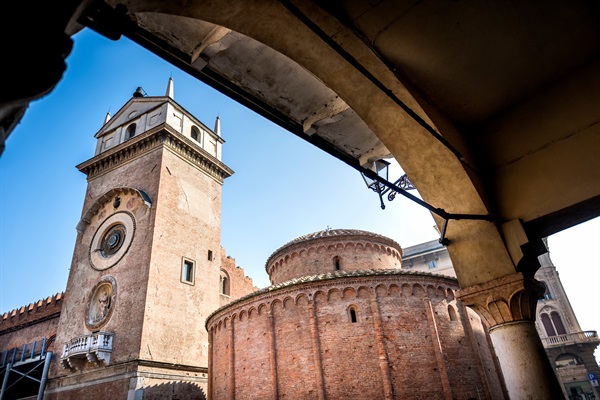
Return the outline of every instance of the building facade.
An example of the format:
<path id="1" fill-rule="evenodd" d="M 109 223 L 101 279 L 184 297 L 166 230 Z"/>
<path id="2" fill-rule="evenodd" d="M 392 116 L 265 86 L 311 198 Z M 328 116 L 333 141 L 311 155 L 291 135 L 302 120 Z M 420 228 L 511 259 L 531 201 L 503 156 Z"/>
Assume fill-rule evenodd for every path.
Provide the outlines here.
<path id="1" fill-rule="evenodd" d="M 327 230 L 304 236 L 292 241 L 273 253 L 265 264 L 272 286 L 239 299 L 216 311 L 207 320 L 210 347 L 209 376 L 209 398 L 214 399 L 436 399 L 505 399 L 501 376 L 484 326 L 478 316 L 455 299 L 454 292 L 459 288 L 456 279 L 425 273 L 406 272 L 401 269 L 401 248 L 396 242 L 377 234 L 354 230 Z"/>
<path id="2" fill-rule="evenodd" d="M 583 331 L 572 308 L 557 271 L 548 252 L 538 258 L 541 266 L 534 277 L 545 284 L 546 289 L 543 297 L 538 301 L 536 309 L 536 328 L 542 341 L 544 348 L 561 384 L 565 399 L 578 400 L 600 399 L 600 390 L 597 379 L 600 375 L 600 369 L 594 356 L 594 352 L 599 344 L 600 340 L 596 331 Z M 403 270 L 424 271 L 443 274 L 449 276 L 456 276 L 446 248 L 436 240 L 409 247 L 404 249 L 402 265 Z"/>
<path id="3" fill-rule="evenodd" d="M 27 338 L 27 342 L 54 336 L 54 356 L 46 377 L 45 399 L 96 399 L 100 392 L 103 398 L 125 399 L 160 398 L 164 394 L 180 396 L 181 398 L 204 397 L 208 373 L 208 336 L 203 327 L 207 315 L 232 298 L 256 290 L 240 269 L 235 267 L 235 260 L 226 257 L 220 245 L 222 181 L 234 172 L 220 161 L 223 141 L 218 118 L 213 131 L 173 100 L 173 83 L 170 79 L 165 96 L 145 97 L 140 90 L 112 117 L 108 116 L 97 135 L 96 155 L 77 167 L 86 174 L 88 184 L 65 295 L 60 295 L 60 305 L 55 306 L 59 315 L 39 326 L 40 307 L 27 308 L 27 315 L 20 326 L 13 318 L 3 318 L 22 339 Z M 19 381 L 15 370 L 11 379 L 10 368 L 3 375 L 7 383 L 2 386 L 8 397 L 13 383 Z M 7 338 L 7 349 L 23 345 Z M 5 328 L 0 324 L 0 332 L 4 341 Z M 58 304 L 57 296 L 47 303 Z"/>

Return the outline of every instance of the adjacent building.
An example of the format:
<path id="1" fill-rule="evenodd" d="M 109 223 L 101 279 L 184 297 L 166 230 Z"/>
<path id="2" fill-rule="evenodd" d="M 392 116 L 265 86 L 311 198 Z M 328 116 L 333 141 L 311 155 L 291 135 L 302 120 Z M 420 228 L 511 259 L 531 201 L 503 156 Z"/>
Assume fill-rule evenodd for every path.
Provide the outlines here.
<path id="1" fill-rule="evenodd" d="M 534 277 L 545 284 L 546 288 L 544 295 L 537 303 L 536 316 L 536 327 L 548 356 L 562 385 L 563 392 L 566 399 L 577 400 L 600 399 L 600 390 L 598 382 L 600 375 L 600 369 L 593 354 L 600 342 L 597 331 L 583 331 L 572 308 L 557 271 L 551 260 L 549 252 L 539 257 L 541 267 Z M 413 271 L 424 271 L 456 277 L 446 248 L 435 240 L 406 248 L 403 253 L 402 268 Z"/>

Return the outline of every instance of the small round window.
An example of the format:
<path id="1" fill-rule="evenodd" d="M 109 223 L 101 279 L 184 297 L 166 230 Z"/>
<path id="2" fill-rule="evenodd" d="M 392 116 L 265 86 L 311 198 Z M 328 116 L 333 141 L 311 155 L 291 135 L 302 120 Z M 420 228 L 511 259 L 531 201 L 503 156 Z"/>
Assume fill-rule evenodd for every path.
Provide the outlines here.
<path id="1" fill-rule="evenodd" d="M 122 246 L 125 240 L 126 234 L 126 229 L 123 224 L 119 224 L 112 227 L 107 231 L 102 240 L 100 250 L 103 257 L 109 257 L 115 254 Z"/>

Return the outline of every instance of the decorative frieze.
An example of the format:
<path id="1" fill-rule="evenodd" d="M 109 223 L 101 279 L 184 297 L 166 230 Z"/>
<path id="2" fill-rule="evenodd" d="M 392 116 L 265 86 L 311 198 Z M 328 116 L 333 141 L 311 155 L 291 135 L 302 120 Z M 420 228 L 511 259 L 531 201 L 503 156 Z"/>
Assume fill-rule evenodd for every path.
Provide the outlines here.
<path id="1" fill-rule="evenodd" d="M 489 327 L 517 321 L 534 321 L 537 302 L 542 296 L 544 292 L 544 286 L 538 281 L 519 272 L 481 284 L 461 289 L 456 296 L 465 305 L 472 308 L 485 320 Z"/>
<path id="2" fill-rule="evenodd" d="M 203 171 L 220 183 L 227 177 L 232 175 L 233 171 L 224 164 L 194 144 L 187 138 L 164 124 L 122 143 L 115 147 L 108 150 L 77 166 L 79 170 L 87 175 L 88 180 L 93 179 L 160 147 L 166 148 L 176 155 L 197 168 Z"/>

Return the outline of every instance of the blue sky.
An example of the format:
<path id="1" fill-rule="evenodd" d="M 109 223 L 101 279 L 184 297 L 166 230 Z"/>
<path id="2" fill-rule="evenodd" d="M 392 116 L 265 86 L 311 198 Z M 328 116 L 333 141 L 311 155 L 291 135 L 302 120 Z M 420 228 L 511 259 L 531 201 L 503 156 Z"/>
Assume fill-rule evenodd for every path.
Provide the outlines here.
<path id="1" fill-rule="evenodd" d="M 5 153 L 0 157 L 0 312 L 11 310 L 64 290 L 76 237 L 75 227 L 80 217 L 86 185 L 85 176 L 74 167 L 93 156 L 96 142 L 93 136 L 102 125 L 106 112 L 116 113 L 139 85 L 151 96 L 163 96 L 170 76 L 175 84 L 175 100 L 211 128 L 218 114 L 224 139 L 223 161 L 236 172 L 223 185 L 222 245 L 260 288 L 269 285 L 263 264 L 271 253 L 285 243 L 299 236 L 331 227 L 368 230 L 388 236 L 406 247 L 437 238 L 432 217 L 427 210 L 400 196 L 381 211 L 376 193 L 368 191 L 358 172 L 209 87 L 126 39 L 111 41 L 87 29 L 74 36 L 74 48 L 66 60 L 67 68 L 64 77 L 50 94 L 32 102 L 23 119 L 7 140 Z M 595 253 L 600 242 L 600 217 L 548 238 L 552 255 L 583 330 L 600 330 L 600 290 L 600 262 Z M 397 169 L 391 179 L 397 179 L 402 172 Z"/>

